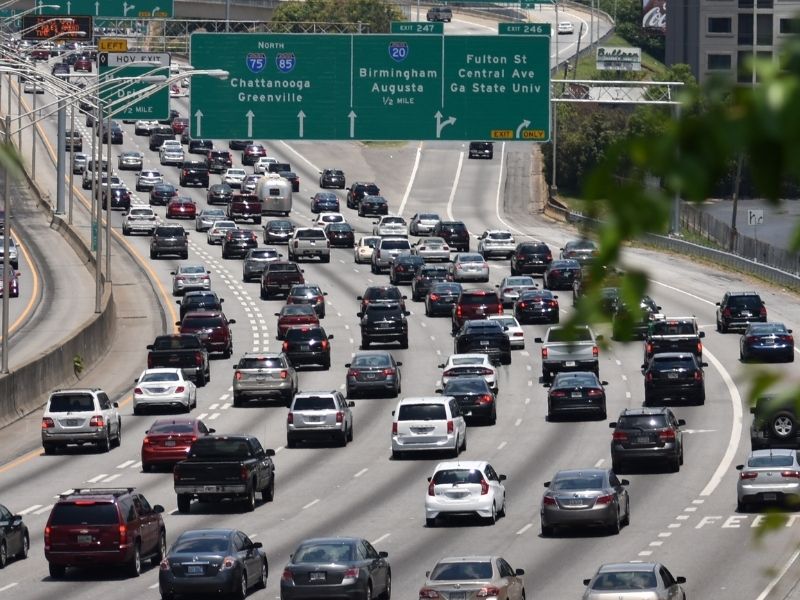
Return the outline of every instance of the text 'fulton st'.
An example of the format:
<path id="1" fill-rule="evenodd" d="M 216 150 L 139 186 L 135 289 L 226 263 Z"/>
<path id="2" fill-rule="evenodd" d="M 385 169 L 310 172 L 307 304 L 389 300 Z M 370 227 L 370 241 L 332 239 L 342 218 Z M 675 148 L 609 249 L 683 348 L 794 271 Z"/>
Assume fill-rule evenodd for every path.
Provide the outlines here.
<path id="1" fill-rule="evenodd" d="M 509 92 L 520 94 L 537 94 L 544 91 L 541 85 L 534 84 L 536 75 L 534 70 L 528 66 L 528 56 L 524 54 L 515 54 L 511 56 L 486 54 L 469 54 L 465 56 L 466 65 L 457 69 L 457 75 L 461 81 L 449 82 L 449 90 L 454 93 L 467 93 L 504 94 Z"/>

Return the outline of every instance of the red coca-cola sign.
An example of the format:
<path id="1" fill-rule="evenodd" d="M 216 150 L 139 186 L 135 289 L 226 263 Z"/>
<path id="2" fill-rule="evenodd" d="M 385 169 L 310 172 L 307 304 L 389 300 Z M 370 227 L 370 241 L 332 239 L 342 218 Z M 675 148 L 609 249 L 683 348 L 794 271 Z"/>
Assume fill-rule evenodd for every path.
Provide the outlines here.
<path id="1" fill-rule="evenodd" d="M 666 34 L 666 10 L 667 0 L 643 0 L 642 27 L 648 30 L 660 32 Z"/>

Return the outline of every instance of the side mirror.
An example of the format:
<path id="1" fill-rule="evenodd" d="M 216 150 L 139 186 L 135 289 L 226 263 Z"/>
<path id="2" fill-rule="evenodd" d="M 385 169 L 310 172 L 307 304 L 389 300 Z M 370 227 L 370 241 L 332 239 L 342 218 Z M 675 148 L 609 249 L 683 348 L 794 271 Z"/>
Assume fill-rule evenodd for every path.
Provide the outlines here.
<path id="1" fill-rule="evenodd" d="M 392 416 L 395 416 L 395 412 L 394 409 L 391 413 Z"/>
<path id="2" fill-rule="evenodd" d="M 647 368 L 647 364 L 646 363 L 642 363 L 640 367 L 643 371 L 644 370 Z"/>
<path id="3" fill-rule="evenodd" d="M 228 322 L 228 324 L 235 324 L 236 322 L 236 320 L 234 319 L 229 319 Z"/>
<path id="4" fill-rule="evenodd" d="M 787 332 L 791 334 L 792 332 L 793 334 L 793 330 L 792 329 L 788 329 Z"/>
<path id="5" fill-rule="evenodd" d="M 238 367 L 238 365 L 237 364 L 233 364 L 232 367 L 235 371 Z"/>
<path id="6" fill-rule="evenodd" d="M 386 558 L 389 556 L 388 552 L 384 551 L 380 551 L 379 554 L 380 557 L 382 558 Z"/>
<path id="7" fill-rule="evenodd" d="M 740 471 L 744 469 L 744 465 L 742 464 L 738 465 L 737 464 L 735 468 Z"/>
<path id="8" fill-rule="evenodd" d="M 584 586 L 588 586 L 590 584 L 591 580 L 592 579 L 583 579 L 582 581 Z"/>
<path id="9" fill-rule="evenodd" d="M 151 345 L 147 345 L 146 348 L 148 350 L 153 350 L 154 346 L 155 345 L 149 344 Z"/>
<path id="10" fill-rule="evenodd" d="M 119 403 L 117 402 L 113 402 L 113 407 L 115 408 L 119 408 Z"/>
<path id="11" fill-rule="evenodd" d="M 353 401 L 349 401 L 347 405 L 348 405 L 349 408 L 355 407 L 355 402 Z"/>
<path id="12" fill-rule="evenodd" d="M 265 456 L 270 457 L 275 456 L 275 452 L 274 449 L 265 449 L 264 452 Z"/>
<path id="13" fill-rule="evenodd" d="M 715 305 L 717 306 L 721 306 L 721 303 L 720 302 L 716 302 Z"/>
<path id="14" fill-rule="evenodd" d="M 182 302 L 179 300 L 177 301 L 176 302 L 177 305 L 181 305 Z"/>
<path id="15" fill-rule="evenodd" d="M 274 316 L 280 316 L 280 313 L 276 313 L 278 312 L 274 313 Z"/>
<path id="16" fill-rule="evenodd" d="M 323 295 L 326 296 L 329 294 L 327 292 L 323 292 Z"/>
<path id="17" fill-rule="evenodd" d="M 543 339 L 540 337 L 535 337 L 534 340 L 535 343 L 543 343 Z"/>
<path id="18" fill-rule="evenodd" d="M 496 283 L 495 288 L 499 288 L 500 286 L 501 285 L 497 284 Z"/>
<path id="19" fill-rule="evenodd" d="M 518 576 L 522 576 L 525 574 L 525 570 L 523 569 L 516 569 L 515 571 L 515 575 Z"/>
<path id="20" fill-rule="evenodd" d="M 609 428 L 615 429 L 617 426 L 617 422 L 610 422 L 609 424 Z"/>
<path id="21" fill-rule="evenodd" d="M 356 299 L 359 300 L 363 300 L 363 297 L 361 296 L 357 296 Z"/>
<path id="22" fill-rule="evenodd" d="M 499 480 L 502 481 L 503 481 L 507 480 L 507 476 L 504 474 L 500 474 L 499 476 Z"/>
<path id="23" fill-rule="evenodd" d="M 209 428 L 211 429 L 208 429 L 207 434 L 212 434 L 216 432 L 217 431 L 213 428 Z"/>
<path id="24" fill-rule="evenodd" d="M 596 340 L 601 341 L 605 339 L 605 338 L 604 334 L 599 334 L 597 335 L 596 336 Z"/>
<path id="25" fill-rule="evenodd" d="M 334 335 L 333 334 L 329 334 L 327 337 L 328 340 L 329 338 L 329 340 L 334 338 Z"/>
<path id="26" fill-rule="evenodd" d="M 433 477 L 428 476 L 430 477 L 427 477 L 427 481 L 430 482 L 431 482 L 432 478 Z"/>
<path id="27" fill-rule="evenodd" d="M 254 542 L 251 547 L 254 549 L 262 548 L 263 546 L 262 542 Z"/>
<path id="28" fill-rule="evenodd" d="M 399 361 L 397 363 L 396 361 L 396 366 L 400 367 L 401 365 L 402 367 L 403 363 Z"/>
<path id="29" fill-rule="evenodd" d="M 756 414 L 756 408 L 755 406 L 751 406 L 749 410 L 750 413 L 752 414 Z"/>
<path id="30" fill-rule="evenodd" d="M 541 385 L 545 388 L 550 388 L 552 385 L 553 384 L 549 382 L 545 382 Z"/>
<path id="31" fill-rule="evenodd" d="M 630 481 L 626 479 L 622 479 L 620 482 L 622 486 L 626 486 L 630 485 Z"/>
<path id="32" fill-rule="evenodd" d="M 443 363 L 439 364 L 436 366 L 441 369 L 445 368 L 445 364 Z"/>
<path id="33" fill-rule="evenodd" d="M 700 331 L 698 337 L 701 338 L 705 338 L 705 333 L 704 331 Z"/>
<path id="34" fill-rule="evenodd" d="M 553 295 L 553 297 L 552 295 L 553 299 L 558 299 L 558 295 Z"/>
<path id="35" fill-rule="evenodd" d="M 171 275 L 175 275 L 176 273 L 175 271 L 171 271 L 170 273 Z"/>
<path id="36" fill-rule="evenodd" d="M 137 378 L 133 380 L 134 385 L 135 384 L 138 383 L 139 379 Z"/>
<path id="37" fill-rule="evenodd" d="M 219 301 L 220 304 L 224 302 L 225 301 L 224 298 L 220 298 Z"/>
<path id="38" fill-rule="evenodd" d="M 686 577 L 682 576 L 678 576 L 677 578 L 676 576 L 676 582 L 679 584 L 685 584 L 686 582 Z"/>
<path id="39" fill-rule="evenodd" d="M 412 314 L 411 313 L 410 311 L 404 311 L 404 315 L 408 316 Z"/>
<path id="40" fill-rule="evenodd" d="M 350 368 L 351 367 L 351 363 L 346 363 L 344 366 L 347 368 Z"/>
<path id="41" fill-rule="evenodd" d="M 543 483 L 543 487 L 548 488 L 550 487 L 551 483 L 551 481 L 547 481 Z"/>
<path id="42" fill-rule="evenodd" d="M 684 426 L 686 425 L 686 421 L 683 419 L 678 419 L 678 425 L 680 426 Z"/>
<path id="43" fill-rule="evenodd" d="M 157 513 L 163 513 L 165 510 L 163 506 L 158 504 L 157 504 L 152 507 L 154 512 Z"/>
<path id="44" fill-rule="evenodd" d="M 404 294 L 402 297 L 403 300 L 406 300 L 407 298 L 406 294 L 405 296 Z"/>
<path id="45" fill-rule="evenodd" d="M 176 321 L 175 324 L 176 326 L 180 326 L 181 324 L 181 322 L 180 321 Z"/>

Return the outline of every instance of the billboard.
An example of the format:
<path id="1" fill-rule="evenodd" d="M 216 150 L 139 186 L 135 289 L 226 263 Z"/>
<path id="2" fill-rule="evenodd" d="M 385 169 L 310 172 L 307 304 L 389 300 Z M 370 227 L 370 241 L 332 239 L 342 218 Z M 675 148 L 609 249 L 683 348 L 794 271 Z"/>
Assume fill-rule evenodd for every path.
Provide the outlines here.
<path id="1" fill-rule="evenodd" d="M 632 47 L 597 47 L 596 68 L 599 70 L 613 70 L 636 71 L 641 70 L 641 49 Z"/>
<path id="2" fill-rule="evenodd" d="M 643 4 L 642 15 L 642 28 L 654 33 L 666 34 L 666 21 L 667 0 L 642 0 Z"/>

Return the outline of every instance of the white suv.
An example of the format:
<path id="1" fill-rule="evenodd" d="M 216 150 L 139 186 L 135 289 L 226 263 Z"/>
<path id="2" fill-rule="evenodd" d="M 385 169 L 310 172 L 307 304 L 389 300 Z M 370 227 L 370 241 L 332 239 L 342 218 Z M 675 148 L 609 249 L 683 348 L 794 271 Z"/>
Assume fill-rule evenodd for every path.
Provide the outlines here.
<path id="1" fill-rule="evenodd" d="M 381 273 L 384 269 L 389 269 L 392 263 L 397 256 L 401 254 L 411 254 L 412 250 L 409 240 L 404 237 L 383 237 L 377 244 L 373 252 L 371 260 L 371 269 L 372 273 L 377 274 Z"/>
<path id="2" fill-rule="evenodd" d="M 471 514 L 487 520 L 488 524 L 494 524 L 498 517 L 505 516 L 506 490 L 502 482 L 506 479 L 506 475 L 499 475 L 487 461 L 452 461 L 439 463 L 434 469 L 432 476 L 428 477 L 429 486 L 425 498 L 425 511 L 426 525 L 430 527 L 434 526 L 438 518 L 450 515 L 462 515 Z"/>
<path id="3" fill-rule="evenodd" d="M 99 389 L 90 389 L 75 389 L 57 390 L 51 393 L 44 410 L 41 429 L 43 447 L 46 454 L 53 454 L 58 449 L 70 444 L 82 445 L 88 443 L 95 444 L 102 450 L 108 452 L 112 446 L 119 446 L 121 442 L 122 430 L 121 418 L 117 410 L 118 404 L 110 400 L 105 392 Z"/>
<path id="4" fill-rule="evenodd" d="M 287 448 L 295 448 L 299 440 L 326 438 L 334 440 L 340 446 L 345 446 L 348 442 L 353 440 L 353 417 L 351 408 L 355 406 L 354 402 L 346 400 L 341 392 L 336 391 L 326 392 L 312 392 L 300 392 L 294 396 L 287 418 Z"/>
<path id="5" fill-rule="evenodd" d="M 435 396 L 431 397 L 413 397 L 403 398 L 392 413 L 393 419 L 391 441 L 393 459 L 403 458 L 408 452 L 445 451 L 456 457 L 467 447 L 467 433 L 466 422 L 456 399 L 450 396 Z"/>

